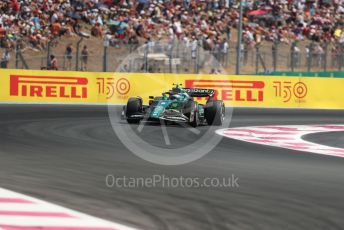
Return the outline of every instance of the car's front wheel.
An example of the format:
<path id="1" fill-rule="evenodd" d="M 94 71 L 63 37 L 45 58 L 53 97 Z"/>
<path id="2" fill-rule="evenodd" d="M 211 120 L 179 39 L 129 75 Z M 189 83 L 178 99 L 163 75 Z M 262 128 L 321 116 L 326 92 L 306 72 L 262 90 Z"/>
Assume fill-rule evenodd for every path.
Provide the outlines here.
<path id="1" fill-rule="evenodd" d="M 126 112 L 127 122 L 130 124 L 136 124 L 140 123 L 141 118 L 134 118 L 133 115 L 137 115 L 142 114 L 142 100 L 139 98 L 129 98 L 128 103 L 127 101 Z"/>

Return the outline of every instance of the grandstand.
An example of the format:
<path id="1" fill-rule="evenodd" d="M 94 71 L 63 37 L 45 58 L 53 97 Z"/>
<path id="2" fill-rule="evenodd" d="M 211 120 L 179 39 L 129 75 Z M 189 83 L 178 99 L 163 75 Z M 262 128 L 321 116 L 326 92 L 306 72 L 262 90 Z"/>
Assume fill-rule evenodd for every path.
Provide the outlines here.
<path id="1" fill-rule="evenodd" d="M 116 1 L 105 0 L 101 1 L 94 0 L 80 1 L 76 0 L 52 1 L 5 0 L 0 3 L 0 40 L 3 68 L 8 61 L 7 67 L 39 69 L 49 67 L 49 56 L 52 52 L 57 58 L 60 70 L 82 68 L 76 65 L 76 57 L 82 58 L 77 47 L 78 38 L 73 29 L 76 25 L 92 35 L 91 39 L 82 42 L 89 47 L 88 57 L 90 65 L 87 69 L 91 71 L 114 71 L 122 60 L 139 46 L 154 41 L 164 41 L 176 46 L 175 51 L 179 47 L 189 47 L 191 51 L 193 42 L 216 57 L 230 72 L 234 69 L 235 63 L 239 14 L 239 1 L 229 0 L 202 1 L 188 0 L 165 1 L 161 0 L 151 1 L 147 0 L 131 1 L 126 0 Z M 321 0 L 311 1 L 301 0 L 287 1 L 283 0 L 257 1 L 244 1 L 243 43 L 241 48 L 243 73 L 267 72 L 279 70 L 299 71 L 336 69 L 341 70 L 343 62 L 343 46 L 344 38 L 343 25 L 344 1 L 338 0 L 330 1 Z M 66 56 L 66 47 L 71 44 L 73 48 L 69 60 Z M 103 49 L 105 39 L 109 46 L 105 59 Z M 9 53 L 11 58 L 4 56 Z M 188 55 L 192 58 L 192 51 Z M 70 60 L 73 64 L 67 64 Z"/>

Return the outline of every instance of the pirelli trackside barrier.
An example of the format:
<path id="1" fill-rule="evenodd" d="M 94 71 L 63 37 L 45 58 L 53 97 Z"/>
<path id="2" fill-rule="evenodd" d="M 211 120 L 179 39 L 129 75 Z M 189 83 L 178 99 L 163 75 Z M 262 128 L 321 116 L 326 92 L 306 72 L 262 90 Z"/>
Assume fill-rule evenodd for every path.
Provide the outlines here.
<path id="1" fill-rule="evenodd" d="M 164 91 L 170 89 L 173 83 L 180 83 L 186 87 L 211 88 L 216 90 L 216 97 L 225 101 L 226 106 L 290 108 L 309 108 L 344 109 L 344 78 L 304 78 L 300 77 L 244 76 L 212 75 L 188 75 L 166 74 L 141 74 L 107 73 L 68 72 L 17 70 L 0 70 L 0 102 L 5 103 L 48 103 L 93 104 L 124 104 L 129 97 L 139 95 L 147 102 L 149 95 L 159 95 Z"/>

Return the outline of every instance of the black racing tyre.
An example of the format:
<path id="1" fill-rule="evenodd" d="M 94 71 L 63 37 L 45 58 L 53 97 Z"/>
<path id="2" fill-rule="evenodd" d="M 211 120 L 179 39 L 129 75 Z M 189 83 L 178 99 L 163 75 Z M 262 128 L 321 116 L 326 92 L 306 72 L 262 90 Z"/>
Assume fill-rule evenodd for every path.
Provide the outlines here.
<path id="1" fill-rule="evenodd" d="M 189 124 L 193 127 L 197 127 L 199 124 L 199 116 L 197 107 L 197 103 L 194 101 L 188 101 L 185 105 L 184 112 L 185 110 L 184 115 L 187 116 L 189 119 Z"/>
<path id="2" fill-rule="evenodd" d="M 223 101 L 219 100 L 212 100 L 208 101 L 205 107 L 205 118 L 207 122 L 208 125 L 221 126 L 224 120 L 225 116 L 225 106 Z"/>
<path id="3" fill-rule="evenodd" d="M 134 118 L 130 118 L 130 116 L 135 114 L 142 113 L 142 100 L 141 100 L 138 98 L 129 98 L 128 103 L 127 101 L 126 112 L 127 122 L 130 124 L 139 124 L 141 119 Z"/>

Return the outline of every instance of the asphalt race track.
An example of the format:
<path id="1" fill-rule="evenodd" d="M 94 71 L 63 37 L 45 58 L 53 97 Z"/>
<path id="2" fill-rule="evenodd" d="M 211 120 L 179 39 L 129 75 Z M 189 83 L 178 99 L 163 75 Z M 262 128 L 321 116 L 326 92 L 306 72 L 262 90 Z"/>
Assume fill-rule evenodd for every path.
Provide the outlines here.
<path id="1" fill-rule="evenodd" d="M 199 160 L 188 164 L 177 166 L 161 166 L 144 161 L 133 154 L 120 142 L 113 130 L 108 117 L 107 107 L 99 106 L 37 106 L 4 105 L 0 107 L 0 187 L 25 194 L 105 219 L 148 230 L 163 229 L 344 229 L 344 159 L 340 158 L 252 144 L 224 138 L 211 152 Z M 231 127 L 260 125 L 335 124 L 344 124 L 344 111 L 287 110 L 249 109 L 235 109 Z M 135 177 L 147 177 L 157 174 L 173 177 L 227 177 L 233 174 L 238 177 L 239 188 L 110 188 L 106 186 L 105 179 L 108 174 Z M 344 148 L 344 136 L 343 132 L 308 135 L 307 140 Z M 173 126 L 166 128 L 172 140 L 181 145 L 192 140 L 193 136 L 180 127 Z M 158 146 L 162 136 L 160 126 L 151 125 L 144 128 L 144 137 Z M 128 125 L 119 122 L 118 126 Z M 201 132 L 207 127 L 200 127 Z"/>

